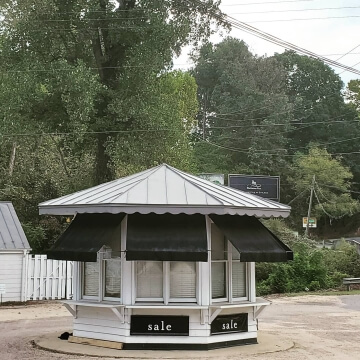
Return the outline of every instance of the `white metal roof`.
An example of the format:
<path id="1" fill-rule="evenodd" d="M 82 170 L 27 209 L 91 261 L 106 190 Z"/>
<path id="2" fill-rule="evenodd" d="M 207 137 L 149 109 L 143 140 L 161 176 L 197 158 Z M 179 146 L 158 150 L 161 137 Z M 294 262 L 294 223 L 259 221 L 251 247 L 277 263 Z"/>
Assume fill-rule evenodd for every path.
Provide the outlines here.
<path id="1" fill-rule="evenodd" d="M 21 225 L 14 208 L 11 202 L 0 202 L 0 251 L 6 250 L 10 250 L 31 249 Z"/>
<path id="2" fill-rule="evenodd" d="M 181 171 L 166 164 L 158 166 L 130 176 L 122 178 L 39 204 L 39 214 L 64 215 L 72 215 L 76 213 L 117 213 L 124 212 L 130 214 L 137 212 L 144 214 L 153 212 L 159 214 L 168 213 L 177 214 L 181 213 L 192 214 L 196 213 L 207 214 L 233 214 L 263 217 L 287 217 L 290 212 L 290 207 L 276 202 L 267 200 L 251 194 L 232 188 L 215 184 L 211 182 Z"/>

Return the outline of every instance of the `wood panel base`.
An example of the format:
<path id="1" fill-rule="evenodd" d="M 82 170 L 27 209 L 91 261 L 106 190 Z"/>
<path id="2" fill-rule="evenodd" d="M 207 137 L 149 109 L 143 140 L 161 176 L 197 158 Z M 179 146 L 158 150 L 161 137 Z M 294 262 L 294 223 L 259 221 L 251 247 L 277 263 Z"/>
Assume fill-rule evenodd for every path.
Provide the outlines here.
<path id="1" fill-rule="evenodd" d="M 94 339 L 81 337 L 74 336 L 70 336 L 68 340 L 69 342 L 78 344 L 95 346 L 100 347 L 110 348 L 113 349 L 122 350 L 123 348 L 123 343 L 110 341 Z"/>

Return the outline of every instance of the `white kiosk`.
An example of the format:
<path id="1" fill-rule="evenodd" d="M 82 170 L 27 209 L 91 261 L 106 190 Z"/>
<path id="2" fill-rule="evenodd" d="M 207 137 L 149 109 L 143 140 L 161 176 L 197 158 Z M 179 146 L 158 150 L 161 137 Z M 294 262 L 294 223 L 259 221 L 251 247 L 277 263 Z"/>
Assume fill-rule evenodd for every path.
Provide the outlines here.
<path id="1" fill-rule="evenodd" d="M 293 252 L 264 226 L 257 218 L 284 217 L 289 215 L 290 207 L 227 187 L 218 185 L 163 164 L 152 169 L 40 204 L 40 214 L 75 216 L 68 228 L 48 252 L 48 258 L 76 261 L 74 300 L 63 302 L 73 316 L 73 335 L 78 338 L 93 339 L 122 343 L 124 349 L 209 349 L 257 342 L 257 316 L 269 302 L 256 296 L 255 285 L 255 262 L 278 262 L 292 260 Z"/>

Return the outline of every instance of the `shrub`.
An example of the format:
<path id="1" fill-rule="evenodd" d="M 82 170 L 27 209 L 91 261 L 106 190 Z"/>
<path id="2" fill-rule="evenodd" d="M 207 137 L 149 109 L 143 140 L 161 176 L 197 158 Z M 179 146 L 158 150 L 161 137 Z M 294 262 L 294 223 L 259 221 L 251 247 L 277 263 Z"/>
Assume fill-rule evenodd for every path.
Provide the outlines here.
<path id="1" fill-rule="evenodd" d="M 340 243 L 336 250 L 326 249 L 318 249 L 312 240 L 302 236 L 297 237 L 286 225 L 283 220 L 275 220 L 263 221 L 266 226 L 294 251 L 294 260 L 286 263 L 262 263 L 256 264 L 256 268 L 257 290 L 260 295 L 264 295 L 272 293 L 297 292 L 307 290 L 313 291 L 322 289 L 326 289 L 341 286 L 343 277 L 360 277 L 360 256 L 357 252 L 355 247 L 349 244 L 344 241 Z"/>

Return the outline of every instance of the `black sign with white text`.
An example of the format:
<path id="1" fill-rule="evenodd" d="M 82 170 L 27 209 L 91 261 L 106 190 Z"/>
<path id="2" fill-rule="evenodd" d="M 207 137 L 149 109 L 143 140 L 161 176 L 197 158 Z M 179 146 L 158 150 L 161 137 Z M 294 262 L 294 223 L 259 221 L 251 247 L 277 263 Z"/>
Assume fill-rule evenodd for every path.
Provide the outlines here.
<path id="1" fill-rule="evenodd" d="M 276 201 L 280 201 L 280 176 L 271 176 L 249 175 L 242 175 L 228 174 L 228 185 L 233 188 L 246 192 L 268 199 Z"/>
<path id="2" fill-rule="evenodd" d="M 211 324 L 211 335 L 238 332 L 248 332 L 248 313 L 242 313 L 240 314 L 235 314 L 219 316 L 215 318 Z"/>
<path id="3" fill-rule="evenodd" d="M 189 334 L 189 316 L 163 316 L 141 315 L 132 315 L 131 320 L 130 335 L 155 335 L 188 336 Z"/>

